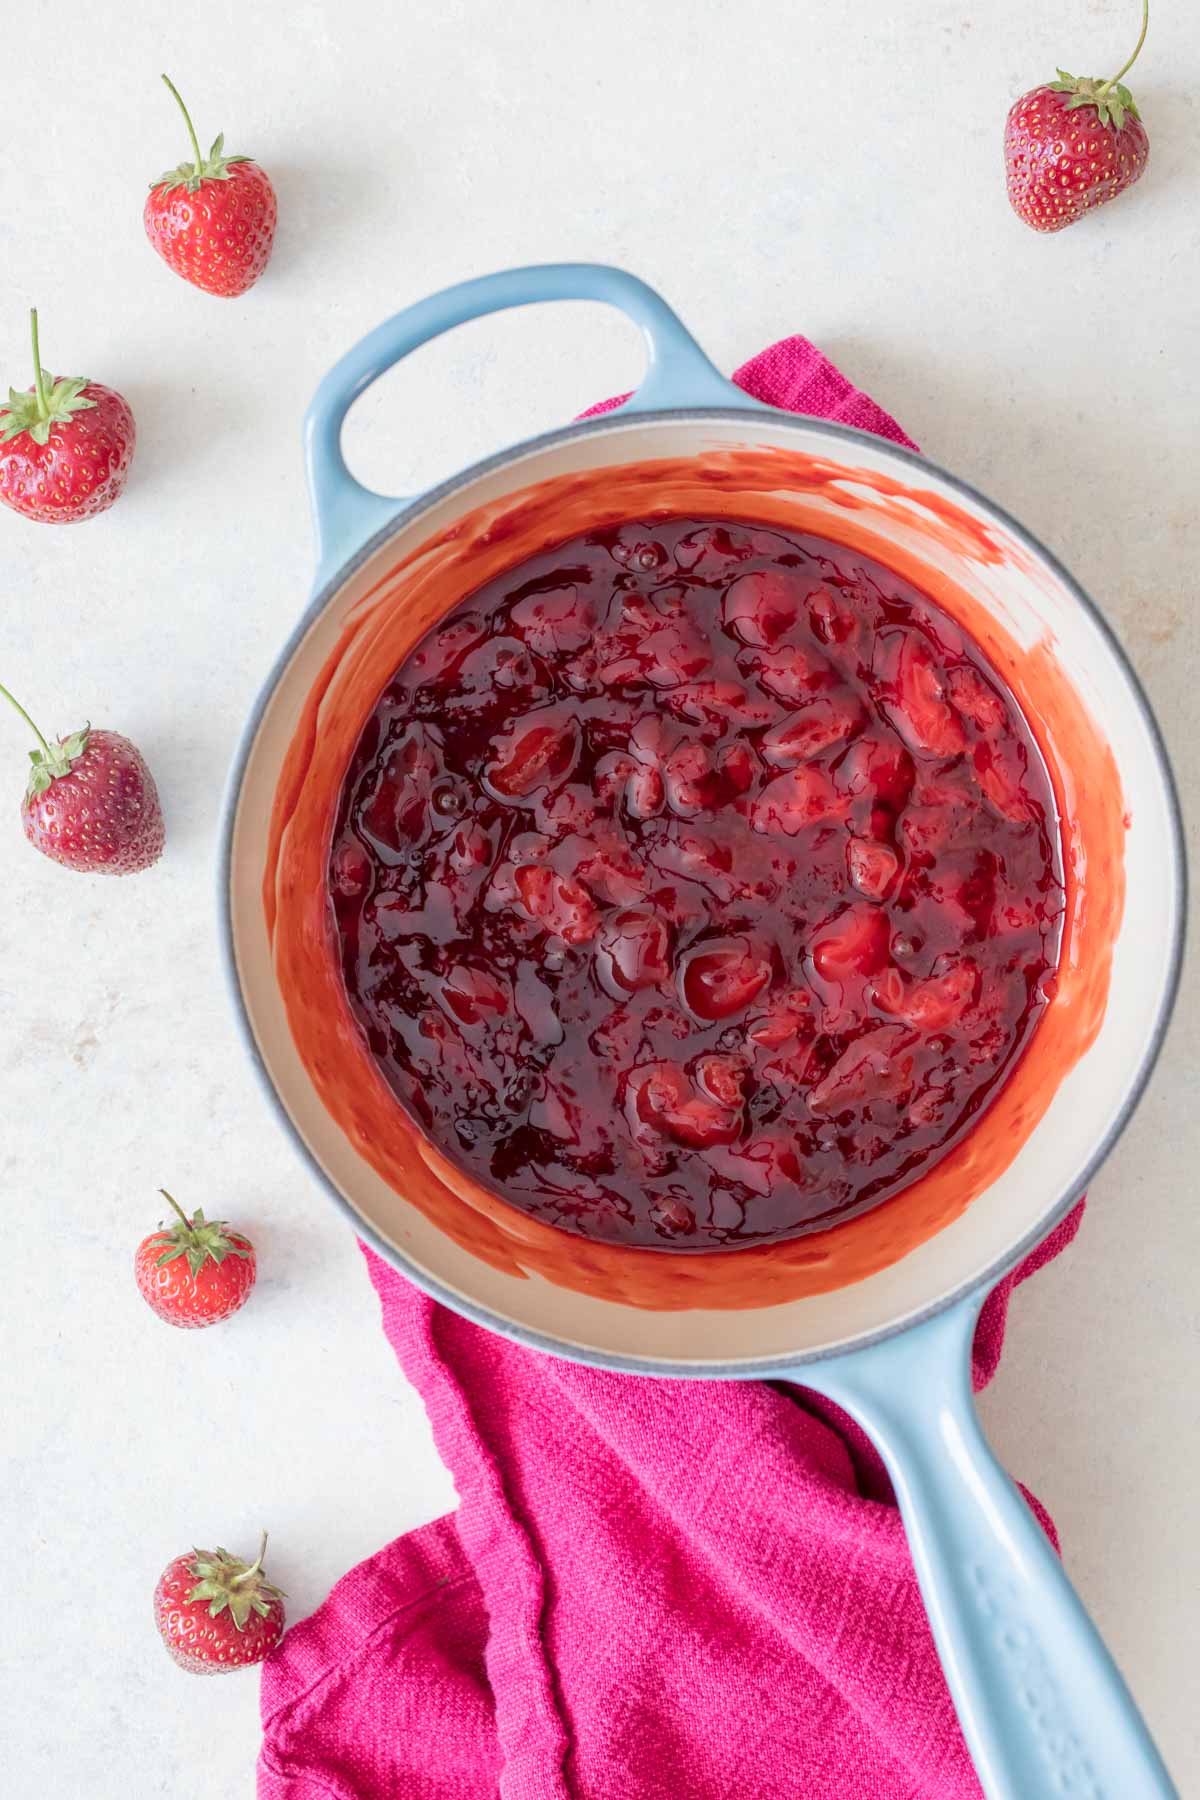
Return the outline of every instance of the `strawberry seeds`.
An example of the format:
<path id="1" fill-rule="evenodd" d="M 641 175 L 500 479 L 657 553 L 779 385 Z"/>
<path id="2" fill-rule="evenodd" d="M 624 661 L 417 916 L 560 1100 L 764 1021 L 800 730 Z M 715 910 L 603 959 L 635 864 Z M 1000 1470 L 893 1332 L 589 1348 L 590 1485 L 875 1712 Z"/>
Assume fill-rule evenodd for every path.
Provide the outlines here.
<path id="1" fill-rule="evenodd" d="M 898 576 L 833 544 L 752 524 L 673 519 L 606 529 L 548 550 L 479 590 L 422 640 L 397 672 L 363 731 L 342 790 L 328 867 L 332 916 L 349 1002 L 381 1069 L 404 1107 L 447 1155 L 514 1205 L 551 1224 L 606 1241 L 685 1251 L 788 1237 L 882 1203 L 940 1157 L 974 1122 L 1036 1027 L 1056 965 L 1064 894 L 1054 799 L 1041 757 L 1010 693 L 962 628 Z"/>

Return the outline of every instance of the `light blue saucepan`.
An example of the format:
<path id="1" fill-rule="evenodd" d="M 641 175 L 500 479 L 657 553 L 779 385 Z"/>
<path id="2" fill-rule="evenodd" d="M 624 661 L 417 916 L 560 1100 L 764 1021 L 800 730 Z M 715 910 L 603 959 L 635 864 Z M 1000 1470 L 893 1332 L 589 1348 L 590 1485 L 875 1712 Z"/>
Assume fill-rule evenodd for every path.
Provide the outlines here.
<path id="1" fill-rule="evenodd" d="M 227 795 L 220 880 L 221 928 L 231 993 L 244 1038 L 280 1119 L 352 1225 L 403 1273 L 447 1306 L 536 1349 L 613 1369 L 677 1377 L 793 1380 L 838 1402 L 872 1435 L 893 1478 L 938 1649 L 982 1785 L 993 1800 L 1136 1800 L 1175 1792 L 1126 1687 L 1025 1502 L 986 1446 L 973 1406 L 969 1356 L 976 1319 L 986 1291 L 1063 1217 L 1111 1148 L 1141 1094 L 1162 1041 L 1177 984 L 1185 907 L 1185 870 L 1177 804 L 1164 748 L 1140 685 L 1099 611 L 1052 556 L 1012 519 L 936 464 L 857 431 L 755 404 L 720 375 L 659 295 L 612 267 L 564 265 L 508 271 L 459 285 L 398 313 L 359 343 L 321 383 L 307 419 L 307 460 L 320 556 L 314 596 L 261 692 L 238 750 Z M 1115 936 L 1107 1006 L 1095 1042 L 1057 1086 L 1040 1123 L 1017 1143 L 1012 1163 L 952 1222 L 884 1268 L 829 1294 L 733 1311 L 636 1307 L 482 1262 L 379 1176 L 325 1107 L 293 1040 L 261 906 L 269 820 L 283 761 L 311 689 L 353 610 L 398 561 L 481 508 L 494 514 L 524 488 L 591 470 L 689 458 L 700 480 L 715 459 L 748 446 L 777 458 L 780 492 L 815 459 L 832 466 L 828 535 L 837 537 L 838 495 L 870 510 L 882 482 L 893 490 L 872 528 L 944 570 L 1023 647 L 1051 647 L 1063 684 L 1105 729 L 1128 818 L 1125 912 Z M 460 323 L 504 308 L 548 300 L 597 300 L 620 307 L 643 331 L 650 359 L 638 392 L 618 411 L 525 442 L 412 499 L 383 498 L 350 475 L 339 443 L 347 409 L 372 381 L 417 347 Z M 917 489 L 980 524 L 991 550 L 977 556 L 934 540 Z M 339 673 L 330 692 L 368 716 L 377 695 L 350 691 Z M 1086 857 L 1089 822 L 1068 821 Z"/>

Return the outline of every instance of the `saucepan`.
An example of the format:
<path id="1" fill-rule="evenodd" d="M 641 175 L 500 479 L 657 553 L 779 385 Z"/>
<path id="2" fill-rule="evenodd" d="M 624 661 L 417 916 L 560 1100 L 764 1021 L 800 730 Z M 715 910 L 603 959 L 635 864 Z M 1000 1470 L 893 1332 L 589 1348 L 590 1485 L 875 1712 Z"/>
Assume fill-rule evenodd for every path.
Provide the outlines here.
<path id="1" fill-rule="evenodd" d="M 973 1407 L 968 1355 L 986 1291 L 1061 1219 L 1111 1149 L 1144 1087 L 1163 1038 L 1176 987 L 1186 902 L 1179 814 L 1167 758 L 1144 693 L 1100 612 L 1052 555 L 1001 509 L 929 460 L 852 429 L 758 405 L 722 377 L 657 293 L 616 268 L 566 264 L 498 273 L 451 288 L 396 315 L 361 341 L 322 382 L 306 420 L 307 464 L 320 553 L 314 594 L 255 703 L 233 765 L 222 831 L 221 930 L 232 996 L 247 1047 L 286 1130 L 357 1231 L 404 1274 L 444 1304 L 536 1350 L 645 1376 L 791 1380 L 839 1402 L 875 1439 L 894 1482 L 940 1657 L 985 1792 L 1013 1800 L 1057 1793 L 1125 1800 L 1175 1791 L 1122 1679 L 1022 1497 L 988 1450 Z M 323 876 L 337 793 L 362 724 L 411 644 L 473 588 L 545 547 L 603 522 L 670 514 L 778 520 L 858 549 L 908 577 L 966 625 L 1008 681 L 1042 747 L 1060 811 L 1067 896 L 1063 949 L 1052 998 L 1022 1059 L 965 1141 L 900 1194 L 861 1218 L 773 1246 L 681 1255 L 590 1242 L 523 1215 L 442 1158 L 390 1096 L 350 1016 L 332 951 Z M 641 386 L 620 410 L 533 438 L 405 501 L 368 492 L 348 471 L 339 443 L 347 409 L 371 382 L 418 346 L 471 318 L 530 302 L 583 299 L 617 305 L 642 329 L 650 356 Z"/>

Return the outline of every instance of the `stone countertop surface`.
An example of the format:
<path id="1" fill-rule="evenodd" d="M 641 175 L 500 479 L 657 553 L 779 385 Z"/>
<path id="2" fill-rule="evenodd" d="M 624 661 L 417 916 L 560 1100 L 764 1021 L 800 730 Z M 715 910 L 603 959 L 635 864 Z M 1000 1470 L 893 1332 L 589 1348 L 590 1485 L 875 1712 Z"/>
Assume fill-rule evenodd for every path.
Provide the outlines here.
<path id="1" fill-rule="evenodd" d="M 900 419 L 925 450 L 1021 518 L 1092 591 L 1124 640 L 1158 710 L 1189 809 L 1200 788 L 1198 709 L 1200 254 L 1197 189 L 1200 11 L 1160 9 L 1135 81 L 1153 150 L 1141 187 L 1058 238 L 1035 237 L 1006 208 L 999 148 L 1007 105 L 1056 66 L 1109 73 L 1136 34 L 1135 0 L 832 6 L 805 0 L 608 0 L 423 0 L 395 10 L 356 0 L 212 0 L 198 16 L 159 4 L 31 0 L 4 25 L 8 92 L 30 97 L 0 167 L 0 376 L 27 384 L 26 306 L 39 305 L 46 366 L 106 380 L 129 397 L 139 440 L 129 491 L 108 515 L 68 531 L 0 514 L 0 677 L 55 732 L 91 720 L 127 731 L 145 750 L 165 798 L 169 851 L 155 871 L 121 884 L 68 875 L 25 849 L 16 817 L 26 742 L 9 720 L 0 947 L 0 1178 L 10 1215 L 4 1351 L 2 1529 L 14 1556 L 0 1611 L 6 1787 L 11 1800 L 85 1794 L 89 1800 L 238 1800 L 251 1794 L 258 1733 L 255 1677 L 194 1690 L 162 1653 L 149 1619 L 161 1566 L 194 1541 L 250 1546 L 271 1526 L 274 1571 L 299 1619 L 357 1559 L 455 1504 L 420 1405 L 395 1368 L 354 1239 L 280 1134 L 240 1052 L 217 970 L 212 879 L 219 797 L 240 722 L 305 598 L 313 567 L 298 432 L 310 391 L 334 359 L 390 311 L 461 277 L 522 262 L 582 257 L 624 264 L 659 286 L 726 370 L 772 339 L 802 330 Z M 1014 1300 L 1008 1353 L 983 1410 L 998 1452 L 1053 1510 L 1071 1574 L 1123 1667 L 1184 1793 L 1200 1792 L 1197 1482 L 1198 1016 L 1194 966 L 1153 1086 L 1094 1189 L 1077 1244 Z M 603 308 L 572 304 L 489 319 L 441 340 L 378 384 L 353 412 L 345 439 L 356 472 L 386 492 L 406 493 L 637 380 L 637 333 Z M 278 188 L 281 224 L 269 272 L 244 300 L 223 302 L 184 286 L 148 249 L 139 218 L 147 183 L 187 148 L 160 68 L 188 98 L 201 133 L 259 157 Z M 136 1296 L 131 1252 L 160 1216 L 159 1185 L 249 1229 L 260 1251 L 260 1288 L 237 1320 L 203 1335 L 165 1330 Z"/>

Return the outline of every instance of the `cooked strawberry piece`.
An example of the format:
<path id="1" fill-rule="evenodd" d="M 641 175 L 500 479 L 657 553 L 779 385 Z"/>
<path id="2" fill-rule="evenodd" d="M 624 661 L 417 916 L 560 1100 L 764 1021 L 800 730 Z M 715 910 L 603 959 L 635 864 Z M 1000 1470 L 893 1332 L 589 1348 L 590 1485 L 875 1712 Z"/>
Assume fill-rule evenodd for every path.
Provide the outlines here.
<path id="1" fill-rule="evenodd" d="M 695 1233 L 696 1223 L 694 1210 L 679 1194 L 668 1192 L 651 1204 L 650 1215 L 652 1221 L 663 1234 L 674 1237 L 686 1236 Z"/>
<path id="2" fill-rule="evenodd" d="M 1022 788 L 1014 754 L 1006 755 L 990 743 L 978 742 L 974 747 L 971 761 L 979 785 L 986 797 L 1000 814 L 1011 821 L 1022 824 L 1029 822 L 1033 816 L 1033 810 Z"/>
<path id="3" fill-rule="evenodd" d="M 628 905 L 643 898 L 647 887 L 647 873 L 644 865 L 632 851 L 622 835 L 600 825 L 578 847 L 577 873 L 582 881 L 593 893 L 614 904 Z"/>
<path id="4" fill-rule="evenodd" d="M 629 748 L 636 760 L 644 766 L 661 769 L 680 736 L 679 727 L 667 724 L 661 717 L 653 714 L 646 714 L 637 719 L 630 734 Z"/>
<path id="5" fill-rule="evenodd" d="M 685 817 L 707 808 L 714 796 L 713 770 L 709 752 L 703 744 L 686 742 L 673 752 L 667 760 L 664 772 L 666 798 L 672 810 Z"/>
<path id="6" fill-rule="evenodd" d="M 698 1148 L 734 1142 L 740 1134 L 742 1123 L 741 1099 L 732 1107 L 701 1095 L 690 1083 L 685 1071 L 676 1064 L 661 1062 L 634 1069 L 626 1084 L 626 1111 L 635 1130 L 648 1127 L 681 1143 Z"/>
<path id="7" fill-rule="evenodd" d="M 601 917 L 589 893 L 580 883 L 557 873 L 543 863 L 518 867 L 515 872 L 515 885 L 522 903 L 530 915 L 547 930 L 563 938 L 566 943 L 577 946 L 592 940 L 598 928 Z"/>
<path id="8" fill-rule="evenodd" d="M 657 816 L 663 809 L 666 799 L 665 786 L 662 776 L 656 768 L 638 767 L 631 772 L 627 786 L 626 803 L 631 816 L 635 819 L 644 821 Z"/>
<path id="9" fill-rule="evenodd" d="M 667 836 L 660 838 L 650 853 L 650 860 L 657 871 L 668 876 L 681 875 L 700 885 L 723 905 L 729 904 L 738 892 L 739 884 L 733 873 L 733 853 L 729 845 L 703 833 L 677 828 Z"/>
<path id="10" fill-rule="evenodd" d="M 815 1030 L 811 995 L 804 989 L 793 989 L 771 997 L 763 1013 L 753 1021 L 747 1030 L 747 1040 L 759 1046 L 770 1049 L 776 1048 L 798 1036 L 811 1036 Z"/>
<path id="11" fill-rule="evenodd" d="M 900 969 L 892 965 L 880 970 L 868 983 L 869 997 L 878 1009 L 891 1015 L 903 1014 L 909 989 Z"/>
<path id="12" fill-rule="evenodd" d="M 918 982 L 910 988 L 902 1014 L 914 1027 L 927 1032 L 942 1032 L 957 1021 L 973 1002 L 978 986 L 978 969 L 968 959 L 940 976 L 934 976 Z"/>
<path id="13" fill-rule="evenodd" d="M 856 889 L 868 899 L 879 901 L 885 899 L 895 882 L 899 869 L 899 856 L 889 844 L 873 839 L 851 838 L 847 844 L 847 865 L 850 878 Z"/>
<path id="14" fill-rule="evenodd" d="M 720 525 L 708 525 L 700 527 L 681 538 L 675 547 L 674 560 L 679 568 L 700 575 L 709 575 L 728 570 L 730 566 L 745 559 L 750 553 L 750 546 L 745 533 Z"/>
<path id="15" fill-rule="evenodd" d="M 839 983 L 852 976 L 869 977 L 882 969 L 887 959 L 889 930 L 886 915 L 878 908 L 862 902 L 855 902 L 845 908 L 828 924 L 820 928 L 812 947 L 813 962 L 818 974 L 828 981 Z"/>
<path id="16" fill-rule="evenodd" d="M 729 745 L 718 754 L 718 772 L 733 794 L 746 793 L 754 784 L 759 772 L 759 765 L 753 750 L 745 742 Z"/>
<path id="17" fill-rule="evenodd" d="M 929 806 L 909 805 L 899 819 L 898 831 L 908 851 L 914 856 L 931 860 L 955 841 L 958 821 L 954 810 L 946 806 Z"/>
<path id="18" fill-rule="evenodd" d="M 583 1135 L 583 1109 L 579 1101 L 568 1093 L 563 1085 L 543 1078 L 542 1090 L 529 1108 L 529 1122 L 535 1129 L 542 1130 L 564 1143 L 578 1146 Z"/>
<path id="19" fill-rule="evenodd" d="M 739 1109 L 743 1101 L 743 1086 L 745 1071 L 741 1063 L 729 1057 L 712 1055 L 699 1058 L 696 1066 L 696 1079 L 699 1089 L 710 1098 L 727 1109 Z"/>
<path id="20" fill-rule="evenodd" d="M 578 762 L 582 745 L 582 735 L 578 720 L 565 718 L 556 710 L 552 717 L 542 721 L 535 716 L 519 722 L 497 741 L 486 772 L 491 788 L 502 798 L 523 798 L 540 788 L 556 786 L 566 781 Z"/>
<path id="21" fill-rule="evenodd" d="M 865 714 L 860 703 L 851 696 L 817 696 L 800 712 L 767 732 L 762 740 L 761 748 L 764 759 L 777 766 L 790 767 L 803 762 L 845 741 L 863 722 Z"/>
<path id="22" fill-rule="evenodd" d="M 770 960 L 747 940 L 735 939 L 721 944 L 702 946 L 687 953 L 682 961 L 680 987 L 683 999 L 696 1018 L 708 1022 L 731 1017 L 744 1011 L 771 979 Z"/>
<path id="23" fill-rule="evenodd" d="M 738 1183 L 763 1198 L 804 1183 L 803 1165 L 794 1140 L 780 1132 L 762 1131 L 738 1144 L 736 1148 L 716 1147 L 707 1159 L 724 1179 Z"/>
<path id="24" fill-rule="evenodd" d="M 885 970 L 872 982 L 872 996 L 879 1008 L 900 1018 L 923 1033 L 943 1032 L 956 1022 L 973 1002 L 979 986 L 979 969 L 969 958 L 964 960 L 942 974 L 907 983 L 895 968 Z"/>
<path id="25" fill-rule="evenodd" d="M 723 626 L 747 646 L 770 648 L 795 627 L 801 615 L 809 584 L 797 573 L 784 569 L 755 570 L 738 576 L 726 590 L 722 608 Z"/>
<path id="26" fill-rule="evenodd" d="M 369 885 L 372 865 L 366 851 L 359 842 L 353 840 L 342 843 L 331 858 L 331 870 L 334 885 L 343 896 L 352 897 L 363 893 Z"/>
<path id="27" fill-rule="evenodd" d="M 496 688 L 529 694 L 536 688 L 546 689 L 549 685 L 547 672 L 517 638 L 488 641 L 464 658 L 462 673 L 464 681 L 475 678 Z"/>
<path id="28" fill-rule="evenodd" d="M 694 1095 L 677 1104 L 663 1109 L 660 1116 L 663 1126 L 678 1142 L 698 1148 L 735 1142 L 742 1129 L 741 1113 L 732 1111 L 698 1095 Z"/>
<path id="29" fill-rule="evenodd" d="M 427 836 L 432 826 L 431 801 L 433 785 L 445 775 L 440 740 L 432 728 L 414 723 L 386 751 L 372 791 L 360 814 L 364 832 L 378 850 L 403 851 Z"/>
<path id="30" fill-rule="evenodd" d="M 754 676 L 762 687 L 774 697 L 791 704 L 803 702 L 819 691 L 837 685 L 840 678 L 830 664 L 813 647 L 784 644 L 769 650 L 756 651 L 739 659 L 739 666 Z"/>
<path id="31" fill-rule="evenodd" d="M 471 1027 L 482 1023 L 488 1014 L 503 1016 L 511 1010 L 511 995 L 495 977 L 486 971 L 459 964 L 451 973 L 441 989 L 444 1003 L 458 1022 Z"/>
<path id="32" fill-rule="evenodd" d="M 625 795 L 630 779 L 638 766 L 630 755 L 618 751 L 609 753 L 600 758 L 596 764 L 593 776 L 593 789 L 598 799 L 605 804 L 611 806 L 619 802 Z"/>
<path id="33" fill-rule="evenodd" d="M 604 987 L 614 998 L 621 999 L 636 991 L 664 986 L 670 978 L 668 926 L 660 917 L 644 909 L 627 909 L 617 913 L 605 923 L 597 943 L 596 968 Z"/>
<path id="34" fill-rule="evenodd" d="M 760 727 L 773 724 L 779 719 L 779 708 L 772 703 L 753 695 L 740 683 L 708 681 L 690 684 L 677 688 L 666 696 L 667 703 L 676 714 L 698 723 L 707 723 L 726 729 L 735 726 Z"/>
<path id="35" fill-rule="evenodd" d="M 848 750 L 839 769 L 839 783 L 852 798 L 865 797 L 884 810 L 895 814 L 905 805 L 915 780 L 914 765 L 908 751 L 898 741 L 867 734 L 857 740 Z"/>
<path id="36" fill-rule="evenodd" d="M 860 635 L 861 623 L 858 615 L 847 602 L 837 599 L 827 589 L 821 588 L 812 595 L 809 602 L 809 615 L 815 633 L 822 642 L 835 646 L 844 646 L 852 643 Z"/>
<path id="37" fill-rule="evenodd" d="M 946 697 L 945 679 L 936 664 L 928 644 L 919 633 L 899 627 L 879 634 L 876 640 L 873 668 L 885 713 L 912 751 L 944 757 L 957 755 L 965 748 L 966 740 L 961 721 Z"/>
<path id="38" fill-rule="evenodd" d="M 911 1092 L 914 1084 L 915 1057 L 912 1048 L 915 1035 L 906 1027 L 895 1023 L 874 1028 L 853 1042 L 841 1055 L 823 1078 L 808 1092 L 808 1105 L 811 1112 L 820 1116 L 862 1107 L 882 1098 L 894 1100 Z"/>
<path id="39" fill-rule="evenodd" d="M 763 788 L 751 807 L 750 820 L 754 830 L 767 833 L 778 832 L 792 837 L 813 825 L 844 816 L 848 805 L 825 772 L 817 768 L 805 766 L 777 776 Z"/>
<path id="40" fill-rule="evenodd" d="M 998 692 L 969 664 L 949 669 L 946 679 L 946 686 L 955 708 L 982 731 L 989 733 L 1003 730 L 1007 716 L 1005 705 Z"/>
<path id="41" fill-rule="evenodd" d="M 539 655 L 548 657 L 584 649 L 594 636 L 597 622 L 594 611 L 577 586 L 573 584 L 530 595 L 514 606 L 510 615 L 513 625 L 520 629 L 531 649 Z"/>
<path id="42" fill-rule="evenodd" d="M 646 679 L 654 686 L 668 689 L 693 679 L 709 667 L 712 659 L 711 649 L 699 632 L 686 619 L 662 623 L 657 630 L 644 638 L 638 646 L 637 655 Z"/>

